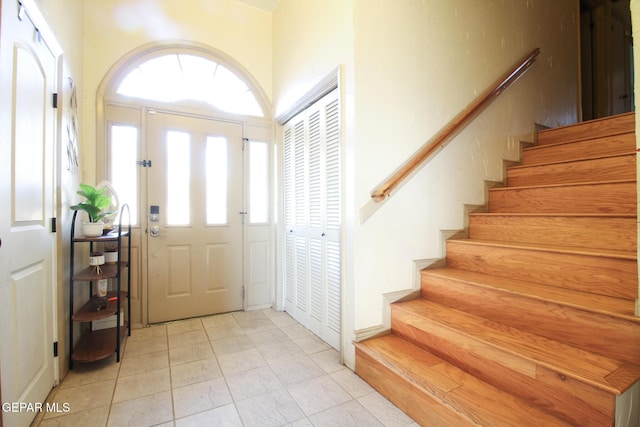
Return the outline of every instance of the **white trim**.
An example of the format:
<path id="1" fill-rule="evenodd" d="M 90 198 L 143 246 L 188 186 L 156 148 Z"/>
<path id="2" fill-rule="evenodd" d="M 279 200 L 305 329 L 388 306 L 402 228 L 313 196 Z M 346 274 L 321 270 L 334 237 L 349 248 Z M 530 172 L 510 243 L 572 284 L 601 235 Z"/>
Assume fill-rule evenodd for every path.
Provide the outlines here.
<path id="1" fill-rule="evenodd" d="M 197 42 L 181 40 L 168 40 L 170 41 L 152 42 L 140 46 L 130 51 L 113 64 L 100 84 L 97 93 L 97 103 L 105 102 L 129 104 L 124 97 L 120 97 L 115 93 L 115 88 L 128 73 L 138 65 L 154 57 L 160 56 L 166 53 L 176 53 L 195 54 L 212 60 L 224 66 L 245 82 L 254 95 L 264 114 L 263 119 L 270 119 L 272 114 L 270 101 L 259 83 L 248 70 L 232 57 L 213 47 Z M 145 105 L 149 102 L 140 100 L 135 100 L 132 105 Z M 253 116 L 247 116 L 247 122 L 253 122 Z M 245 117 L 241 115 L 232 114 L 236 117 Z M 216 118 L 219 111 L 214 111 Z"/>
<path id="2" fill-rule="evenodd" d="M 283 126 L 285 124 L 291 119 L 312 105 L 317 101 L 338 87 L 339 75 L 339 68 L 337 68 L 319 82 L 304 95 L 292 106 L 286 111 L 275 118 L 276 122 Z"/>
<path id="3" fill-rule="evenodd" d="M 18 0 L 18 7 L 23 6 L 26 13 L 26 15 L 34 27 L 41 36 L 47 46 L 56 59 L 63 54 L 63 50 L 50 28 L 46 20 L 40 11 L 34 0 Z"/>

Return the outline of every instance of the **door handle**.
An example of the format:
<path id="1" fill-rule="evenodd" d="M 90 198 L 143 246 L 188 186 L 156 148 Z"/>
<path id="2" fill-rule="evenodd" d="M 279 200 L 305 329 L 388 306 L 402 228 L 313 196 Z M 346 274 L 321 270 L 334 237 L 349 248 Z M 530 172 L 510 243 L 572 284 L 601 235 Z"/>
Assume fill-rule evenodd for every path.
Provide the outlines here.
<path id="1" fill-rule="evenodd" d="M 156 225 L 152 226 L 151 226 L 149 230 L 149 233 L 151 237 L 159 237 L 160 235 L 160 227 Z"/>

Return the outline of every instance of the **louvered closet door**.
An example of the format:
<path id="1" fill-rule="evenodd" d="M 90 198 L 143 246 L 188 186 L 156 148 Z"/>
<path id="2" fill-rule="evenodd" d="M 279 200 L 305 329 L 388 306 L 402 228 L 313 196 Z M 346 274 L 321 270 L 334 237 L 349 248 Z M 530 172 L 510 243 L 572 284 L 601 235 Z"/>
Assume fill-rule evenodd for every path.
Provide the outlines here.
<path id="1" fill-rule="evenodd" d="M 341 312 L 341 177 L 339 102 L 336 89 L 286 124 L 284 131 L 284 184 L 286 233 L 285 242 L 285 308 L 296 319 L 335 348 L 340 348 Z"/>

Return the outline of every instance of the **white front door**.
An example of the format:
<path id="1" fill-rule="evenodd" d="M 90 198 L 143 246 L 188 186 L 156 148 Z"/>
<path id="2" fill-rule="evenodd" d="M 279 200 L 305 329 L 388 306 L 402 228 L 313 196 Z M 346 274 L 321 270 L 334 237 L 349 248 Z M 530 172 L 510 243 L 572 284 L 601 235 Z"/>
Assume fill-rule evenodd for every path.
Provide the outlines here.
<path id="1" fill-rule="evenodd" d="M 18 19 L 18 1 L 3 1 L 2 5 L 0 30 L 0 296 L 0 361 L 3 403 L 37 404 L 44 401 L 54 384 L 53 331 L 55 323 L 53 319 L 54 296 L 56 292 L 53 259 L 55 248 L 55 235 L 51 231 L 51 219 L 54 215 L 54 113 L 52 97 L 55 86 L 56 60 L 25 13 Z M 29 425 L 36 414 L 34 406 L 17 411 L 5 404 L 1 413 L 5 427 Z"/>
<path id="2" fill-rule="evenodd" d="M 148 205 L 145 210 L 150 216 L 148 224 L 148 275 L 149 319 L 151 323 L 239 310 L 243 309 L 243 220 L 245 215 L 243 207 L 243 184 L 242 124 L 154 112 L 148 114 L 148 159 L 152 162 L 148 172 Z"/>

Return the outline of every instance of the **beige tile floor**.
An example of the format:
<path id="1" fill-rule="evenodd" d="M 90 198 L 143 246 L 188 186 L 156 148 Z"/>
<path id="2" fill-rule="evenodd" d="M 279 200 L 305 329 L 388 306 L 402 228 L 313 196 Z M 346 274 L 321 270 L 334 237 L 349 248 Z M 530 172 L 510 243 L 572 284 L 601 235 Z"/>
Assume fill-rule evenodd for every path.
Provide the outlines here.
<path id="1" fill-rule="evenodd" d="M 135 330 L 127 340 L 121 364 L 112 359 L 91 364 L 78 364 L 52 392 L 48 400 L 71 408 L 68 413 L 44 413 L 34 420 L 33 426 L 136 426 L 246 426 L 418 426 L 412 420 L 339 362 L 339 354 L 333 349 L 286 314 L 271 310 L 240 312 L 176 322 Z"/>

